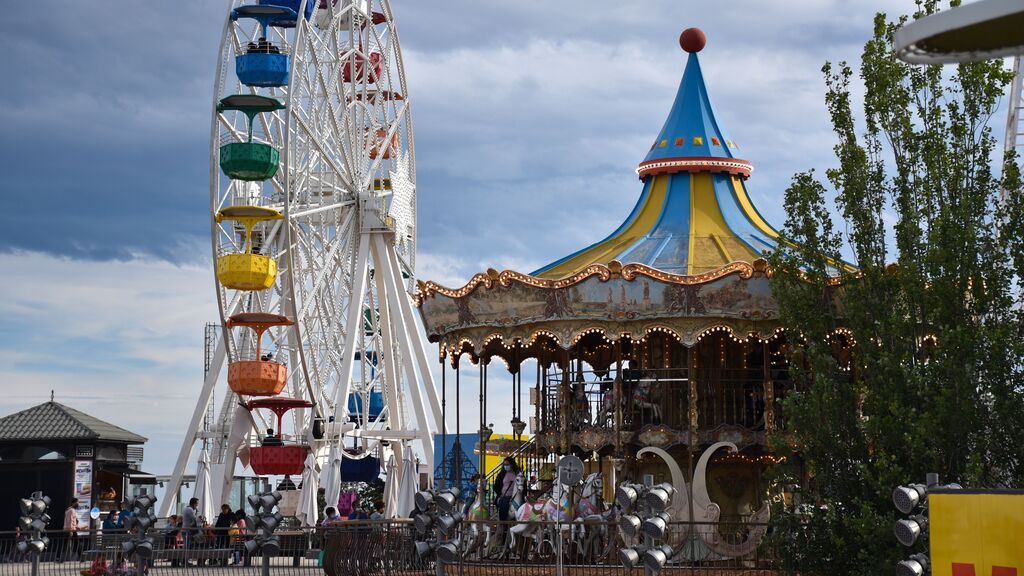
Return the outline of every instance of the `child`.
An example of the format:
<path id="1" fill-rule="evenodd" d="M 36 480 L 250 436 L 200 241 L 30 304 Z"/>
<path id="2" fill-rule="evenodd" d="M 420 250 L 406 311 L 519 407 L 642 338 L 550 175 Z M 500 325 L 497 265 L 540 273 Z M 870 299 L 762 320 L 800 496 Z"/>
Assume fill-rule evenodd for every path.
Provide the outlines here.
<path id="1" fill-rule="evenodd" d="M 129 574 L 127 558 L 124 555 L 119 553 L 116 561 L 113 567 L 112 572 L 112 576 L 123 576 Z"/>
<path id="2" fill-rule="evenodd" d="M 239 519 L 236 515 L 236 520 L 229 528 L 227 533 L 230 547 L 232 550 L 232 561 L 231 565 L 238 565 L 241 560 L 241 551 L 242 547 L 241 536 L 244 530 L 244 516 Z"/>
<path id="3" fill-rule="evenodd" d="M 80 571 L 81 576 L 108 576 L 108 569 L 105 555 L 101 554 L 96 557 L 96 559 L 91 564 L 90 568 Z"/>

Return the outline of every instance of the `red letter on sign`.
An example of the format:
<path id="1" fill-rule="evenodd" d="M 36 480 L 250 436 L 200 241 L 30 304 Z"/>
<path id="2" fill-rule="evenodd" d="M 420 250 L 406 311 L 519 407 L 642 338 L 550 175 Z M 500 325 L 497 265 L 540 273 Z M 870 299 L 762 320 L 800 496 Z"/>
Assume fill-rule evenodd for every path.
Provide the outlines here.
<path id="1" fill-rule="evenodd" d="M 1017 576 L 1017 569 L 1014 567 L 992 566 L 992 576 Z"/>
<path id="2" fill-rule="evenodd" d="M 973 564 L 959 563 L 952 563 L 952 576 L 976 576 L 975 569 Z"/>

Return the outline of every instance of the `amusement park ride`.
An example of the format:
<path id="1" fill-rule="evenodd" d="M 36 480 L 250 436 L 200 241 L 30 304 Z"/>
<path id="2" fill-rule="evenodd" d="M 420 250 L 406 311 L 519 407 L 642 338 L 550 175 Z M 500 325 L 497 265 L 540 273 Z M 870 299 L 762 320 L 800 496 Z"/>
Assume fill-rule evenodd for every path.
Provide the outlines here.
<path id="1" fill-rule="evenodd" d="M 211 127 L 211 224 L 222 332 L 210 349 L 206 378 L 173 471 L 167 495 L 176 494 L 197 441 L 212 454 L 213 500 L 223 503 L 239 457 L 259 475 L 301 474 L 310 450 L 324 463 L 328 452 L 348 439 L 347 459 L 374 456 L 385 440 L 399 460 L 414 441 L 429 466 L 433 460 L 433 434 L 442 419 L 440 405 L 409 295 L 414 277 L 416 244 L 415 164 L 412 119 L 398 36 L 389 0 L 232 0 L 222 34 Z M 228 388 L 217 411 L 215 389 L 226 364 Z M 163 499 L 161 517 L 175 504 L 173 496 Z"/>

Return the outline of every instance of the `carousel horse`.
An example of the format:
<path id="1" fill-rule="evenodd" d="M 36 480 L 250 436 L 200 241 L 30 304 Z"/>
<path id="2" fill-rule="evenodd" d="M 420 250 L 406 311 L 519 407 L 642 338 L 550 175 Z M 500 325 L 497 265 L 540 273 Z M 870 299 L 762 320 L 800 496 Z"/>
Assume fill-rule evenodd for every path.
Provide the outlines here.
<path id="1" fill-rule="evenodd" d="M 466 516 L 468 530 L 462 530 L 463 548 L 464 546 L 463 557 L 466 557 L 479 549 L 486 549 L 491 541 L 490 511 L 484 500 L 484 490 L 478 490 L 476 497 Z"/>
<path id="2" fill-rule="evenodd" d="M 615 415 L 615 400 L 614 385 L 604 391 L 597 419 L 599 425 L 609 426 L 613 423 Z"/>
<path id="3" fill-rule="evenodd" d="M 579 382 L 574 385 L 573 396 L 573 418 L 576 429 L 581 428 L 591 423 L 591 412 L 587 396 L 584 382 Z"/>
<path id="4" fill-rule="evenodd" d="M 568 529 L 571 521 L 569 489 L 556 480 L 551 489 L 551 496 L 545 500 L 524 503 L 516 511 L 517 524 L 511 528 L 508 546 L 505 553 L 511 553 L 516 549 L 517 537 L 525 540 L 532 537 L 534 544 L 534 551 L 538 554 L 542 553 L 544 544 L 547 543 L 553 547 L 554 540 L 552 536 L 554 529 L 544 524 L 557 522 L 567 524 L 562 529 Z"/>
<path id="5" fill-rule="evenodd" d="M 608 537 L 607 523 L 614 521 L 616 512 L 614 508 L 606 508 L 602 499 L 603 489 L 603 477 L 600 471 L 589 475 L 584 482 L 576 507 L 575 521 L 581 523 L 576 541 L 581 556 L 588 562 L 594 561 L 602 555 L 602 544 Z"/>
<path id="6" fill-rule="evenodd" d="M 656 380 L 649 378 L 643 378 L 638 381 L 633 391 L 632 398 L 634 406 L 641 411 L 647 410 L 651 412 L 652 422 L 661 422 L 661 416 L 660 405 L 655 402 L 654 395 Z"/>
<path id="7" fill-rule="evenodd" d="M 511 496 L 509 510 L 511 515 L 514 517 L 525 502 L 527 478 L 523 472 L 519 472 L 516 476 L 512 495 Z M 508 530 L 506 525 L 499 525 L 496 536 L 491 539 L 490 529 L 488 525 L 487 532 L 487 537 L 485 543 L 485 556 L 492 556 L 495 552 L 494 547 L 500 543 L 503 543 L 508 536 Z"/>

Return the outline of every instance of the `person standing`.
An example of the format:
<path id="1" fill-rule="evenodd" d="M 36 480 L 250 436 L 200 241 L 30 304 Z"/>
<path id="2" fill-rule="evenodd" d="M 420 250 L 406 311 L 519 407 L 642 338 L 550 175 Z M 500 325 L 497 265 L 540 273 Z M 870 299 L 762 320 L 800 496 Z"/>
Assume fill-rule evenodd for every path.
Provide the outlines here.
<path id="1" fill-rule="evenodd" d="M 79 500 L 74 497 L 70 502 L 68 507 L 65 511 L 64 515 L 63 530 L 66 534 L 66 555 L 67 559 L 71 559 L 73 555 L 77 558 L 78 546 L 78 533 L 79 525 L 78 510 Z"/>
<path id="2" fill-rule="evenodd" d="M 198 498 L 194 497 L 190 499 L 189 504 L 184 510 L 182 516 L 182 532 L 184 539 L 184 546 L 187 552 L 192 546 L 194 537 L 198 534 L 199 528 L 198 515 L 197 510 L 199 502 Z M 187 561 L 188 556 L 186 551 L 186 567 L 191 564 Z"/>
<path id="3" fill-rule="evenodd" d="M 218 548 L 229 548 L 229 531 L 235 522 L 235 515 L 228 504 L 222 504 L 220 513 L 217 518 L 215 524 L 215 536 Z M 222 564 L 227 566 L 227 560 L 225 559 Z"/>
<path id="4" fill-rule="evenodd" d="M 133 516 L 133 512 L 129 506 L 127 501 L 121 501 L 119 505 L 118 522 L 118 528 L 124 528 L 125 521 L 129 518 Z"/>
<path id="5" fill-rule="evenodd" d="M 516 480 L 521 471 L 514 459 L 510 457 L 506 457 L 503 463 L 503 470 L 496 476 L 494 487 L 498 497 L 496 503 L 498 512 L 499 520 L 506 521 L 510 519 L 509 513 L 512 499 L 516 489 Z"/>

